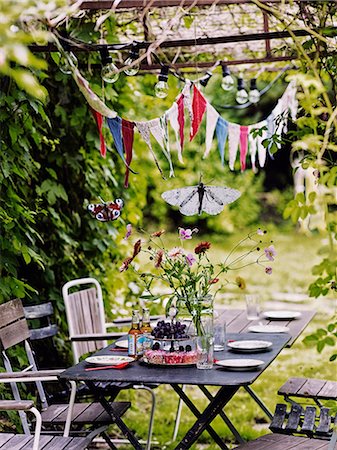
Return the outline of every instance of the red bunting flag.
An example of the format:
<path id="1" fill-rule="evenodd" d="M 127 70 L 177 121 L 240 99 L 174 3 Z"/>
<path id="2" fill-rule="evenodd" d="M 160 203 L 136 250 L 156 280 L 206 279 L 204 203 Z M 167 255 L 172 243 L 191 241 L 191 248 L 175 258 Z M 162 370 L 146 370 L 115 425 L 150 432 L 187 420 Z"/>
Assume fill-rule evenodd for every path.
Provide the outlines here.
<path id="1" fill-rule="evenodd" d="M 240 126 L 240 157 L 241 171 L 244 171 L 246 168 L 246 157 L 248 149 L 248 135 L 249 127 L 247 126 Z"/>
<path id="2" fill-rule="evenodd" d="M 100 141 L 100 152 L 101 156 L 105 158 L 106 156 L 106 147 L 104 137 L 102 131 L 103 122 L 103 118 L 102 114 L 91 108 L 92 113 L 95 119 L 99 133 Z"/>
<path id="3" fill-rule="evenodd" d="M 176 102 L 178 106 L 178 114 L 179 132 L 180 138 L 181 152 L 183 151 L 184 141 L 184 127 L 185 123 L 184 110 L 184 96 L 182 93 L 177 100 Z"/>
<path id="4" fill-rule="evenodd" d="M 129 121 L 122 118 L 122 130 L 123 144 L 126 157 L 126 163 L 127 165 L 125 175 L 124 183 L 124 187 L 127 188 L 129 184 L 128 182 L 129 180 L 129 171 L 130 173 L 129 167 L 132 161 L 133 144 L 134 136 L 134 123 Z"/>
<path id="5" fill-rule="evenodd" d="M 192 141 L 195 136 L 196 135 L 202 120 L 204 114 L 206 110 L 207 101 L 194 84 L 193 89 L 193 95 L 192 108 L 193 116 L 192 120 L 190 137 L 190 141 Z"/>

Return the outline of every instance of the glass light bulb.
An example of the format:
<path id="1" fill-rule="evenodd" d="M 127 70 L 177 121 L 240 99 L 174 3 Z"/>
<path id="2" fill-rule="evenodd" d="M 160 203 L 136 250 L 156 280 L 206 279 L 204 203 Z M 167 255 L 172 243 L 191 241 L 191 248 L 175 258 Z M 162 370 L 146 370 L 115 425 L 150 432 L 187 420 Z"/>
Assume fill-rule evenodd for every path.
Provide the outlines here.
<path id="1" fill-rule="evenodd" d="M 68 61 L 68 58 L 71 62 L 71 64 L 75 66 L 76 68 L 78 65 L 78 61 L 75 55 L 71 52 L 66 52 L 67 58 L 61 55 L 60 57 L 59 66 L 60 71 L 65 74 L 71 74 L 72 72 L 70 63 Z"/>
<path id="2" fill-rule="evenodd" d="M 236 98 L 237 103 L 242 104 L 244 104 L 248 102 L 248 94 L 246 90 L 245 89 L 241 89 L 237 91 Z"/>
<path id="3" fill-rule="evenodd" d="M 114 83 L 118 80 L 119 76 L 118 69 L 116 65 L 112 62 L 110 62 L 103 66 L 101 72 L 101 76 L 103 80 L 107 83 Z"/>
<path id="4" fill-rule="evenodd" d="M 126 68 L 124 71 L 125 74 L 129 76 L 133 76 L 137 74 L 140 68 L 140 67 L 138 64 L 131 67 Z M 124 65 L 128 66 L 129 65 L 133 63 L 135 61 L 130 57 L 125 60 Z"/>
<path id="5" fill-rule="evenodd" d="M 222 89 L 226 91 L 229 91 L 233 89 L 234 84 L 234 80 L 232 76 L 231 75 L 227 75 L 223 77 L 221 84 Z"/>
<path id="6" fill-rule="evenodd" d="M 258 103 L 260 99 L 261 96 L 259 91 L 256 89 L 252 89 L 254 90 L 250 90 L 249 95 L 249 101 L 252 103 Z"/>
<path id="7" fill-rule="evenodd" d="M 156 97 L 161 98 L 166 98 L 168 94 L 168 86 L 167 82 L 163 81 L 158 81 L 155 86 L 154 88 Z"/>

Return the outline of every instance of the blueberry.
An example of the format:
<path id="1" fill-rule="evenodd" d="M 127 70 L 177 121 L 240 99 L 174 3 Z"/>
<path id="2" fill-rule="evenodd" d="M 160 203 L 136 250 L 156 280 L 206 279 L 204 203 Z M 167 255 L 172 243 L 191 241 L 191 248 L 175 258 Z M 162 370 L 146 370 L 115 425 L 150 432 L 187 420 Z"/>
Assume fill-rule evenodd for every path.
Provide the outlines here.
<path id="1" fill-rule="evenodd" d="M 180 345 L 179 347 L 179 351 L 182 352 L 184 351 L 184 346 Z"/>
<path id="2" fill-rule="evenodd" d="M 186 345 L 186 352 L 190 352 L 192 349 L 191 345 Z"/>
<path id="3" fill-rule="evenodd" d="M 160 348 L 160 343 L 159 342 L 155 342 L 152 347 L 152 350 L 159 350 Z"/>

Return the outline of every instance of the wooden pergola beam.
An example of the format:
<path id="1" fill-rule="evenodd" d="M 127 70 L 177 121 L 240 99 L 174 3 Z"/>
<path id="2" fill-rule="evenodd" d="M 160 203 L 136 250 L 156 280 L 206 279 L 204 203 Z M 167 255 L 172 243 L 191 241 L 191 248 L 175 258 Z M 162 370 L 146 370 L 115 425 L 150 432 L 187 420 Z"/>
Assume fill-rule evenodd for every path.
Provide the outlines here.
<path id="1" fill-rule="evenodd" d="M 292 35 L 287 31 L 276 31 L 274 32 L 270 32 L 245 34 L 226 36 L 210 37 L 191 39 L 187 39 L 169 40 L 161 42 L 158 47 L 162 48 L 189 47 L 208 45 L 213 45 L 230 43 L 277 39 L 289 38 Z M 92 44 L 72 42 L 66 39 L 67 49 L 77 52 L 84 51 L 94 51 L 98 52 L 101 48 L 106 48 L 111 51 L 116 50 L 114 51 L 128 50 L 132 48 L 132 42 L 123 44 L 124 43 L 106 44 Z M 32 52 L 53 52 L 58 51 L 56 46 L 53 43 L 46 46 L 33 45 L 29 46 Z M 337 27 L 328 27 L 326 30 L 322 29 L 315 29 L 315 31 L 331 37 L 337 36 Z M 292 34 L 298 37 L 302 37 L 310 35 L 310 32 L 300 29 L 298 30 L 292 30 Z M 138 42 L 138 49 L 146 49 L 154 42 Z"/>
<path id="2" fill-rule="evenodd" d="M 252 0 L 184 0 L 182 3 L 182 0 L 121 0 L 116 7 L 116 10 L 123 9 L 132 9 L 136 8 L 140 9 L 147 8 L 162 8 L 167 7 L 182 6 L 186 7 L 195 6 L 201 7 L 206 6 L 210 6 L 214 4 L 219 5 L 241 4 L 252 3 Z M 112 9 L 114 2 L 114 0 L 85 0 L 79 8 L 89 10 L 97 10 Z M 282 0 L 259 0 L 263 3 L 281 3 Z M 292 0 L 297 3 L 309 3 L 310 0 Z M 319 0 L 322 2 L 330 0 Z M 291 0 L 286 0 L 287 4 Z"/>

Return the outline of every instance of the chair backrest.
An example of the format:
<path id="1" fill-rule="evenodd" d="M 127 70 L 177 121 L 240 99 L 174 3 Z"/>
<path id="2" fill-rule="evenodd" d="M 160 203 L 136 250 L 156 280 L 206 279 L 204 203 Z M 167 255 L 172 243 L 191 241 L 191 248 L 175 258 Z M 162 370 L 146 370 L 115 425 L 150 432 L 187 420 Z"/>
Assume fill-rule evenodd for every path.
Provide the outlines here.
<path id="1" fill-rule="evenodd" d="M 53 307 L 51 302 L 41 304 L 33 305 L 24 307 L 24 311 L 26 319 L 30 322 L 31 326 L 29 327 L 30 331 L 30 341 L 39 340 L 54 337 L 58 332 L 58 328 L 56 324 L 52 324 L 50 318 L 54 312 Z"/>
<path id="2" fill-rule="evenodd" d="M 26 368 L 20 367 L 21 370 L 29 371 L 30 370 L 37 371 L 37 366 L 29 342 L 30 332 L 25 315 L 24 309 L 20 299 L 15 299 L 0 305 L 0 348 L 4 366 L 7 372 L 12 373 L 13 371 L 11 361 L 6 351 L 7 350 L 19 344 L 22 344 L 26 353 L 29 364 Z M 42 409 L 45 409 L 48 405 L 45 392 L 42 383 L 37 380 L 35 383 L 40 399 L 42 405 Z M 19 410 L 19 413 L 25 434 L 30 434 L 28 423 L 24 412 Z M 17 383 L 10 383 L 14 399 L 20 401 L 21 399 Z"/>
<path id="3" fill-rule="evenodd" d="M 95 278 L 87 278 L 77 279 L 69 281 L 63 286 L 62 291 L 69 330 L 69 338 L 71 339 L 75 336 L 106 333 L 106 329 L 104 307 L 101 286 Z M 74 362 L 77 363 L 81 355 L 103 348 L 107 345 L 107 340 L 100 341 L 72 341 L 72 346 Z M 70 293 L 70 290 L 74 287 L 90 286 L 91 285 L 95 286 L 75 291 Z"/>

